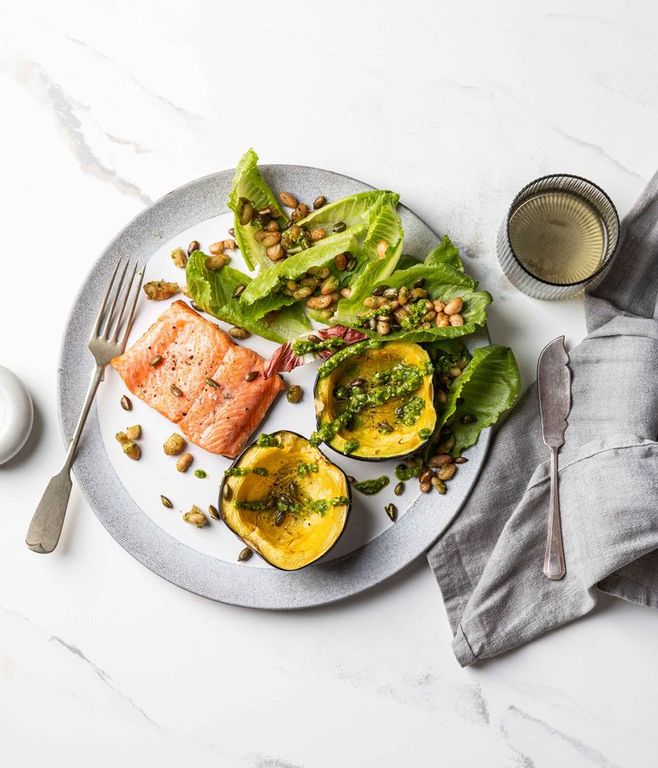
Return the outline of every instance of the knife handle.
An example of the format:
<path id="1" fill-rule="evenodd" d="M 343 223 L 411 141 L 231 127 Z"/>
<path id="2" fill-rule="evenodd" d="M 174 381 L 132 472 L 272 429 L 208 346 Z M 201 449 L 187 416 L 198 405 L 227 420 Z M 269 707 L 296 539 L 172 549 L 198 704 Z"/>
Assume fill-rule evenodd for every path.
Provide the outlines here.
<path id="1" fill-rule="evenodd" d="M 566 569 L 561 526 L 558 481 L 558 448 L 552 446 L 551 450 L 549 516 L 549 529 L 545 554 L 543 571 L 547 578 L 554 580 L 558 580 L 564 577 Z"/>

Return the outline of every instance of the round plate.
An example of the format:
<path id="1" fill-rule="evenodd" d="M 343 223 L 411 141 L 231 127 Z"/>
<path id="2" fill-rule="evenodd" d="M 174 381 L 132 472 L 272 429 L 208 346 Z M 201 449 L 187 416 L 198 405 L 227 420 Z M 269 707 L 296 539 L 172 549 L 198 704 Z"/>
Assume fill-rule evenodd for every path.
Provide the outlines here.
<path id="1" fill-rule="evenodd" d="M 344 556 L 318 563 L 293 573 L 220 559 L 205 547 L 205 552 L 174 536 L 141 508 L 125 486 L 114 467 L 102 435 L 99 409 L 95 407 L 90 415 L 74 466 L 75 477 L 100 522 L 123 548 L 152 571 L 187 590 L 218 601 L 254 608 L 287 609 L 315 606 L 352 596 L 387 579 L 428 549 L 456 516 L 475 482 L 490 440 L 490 429 L 483 432 L 477 445 L 468 451 L 469 463 L 462 466 L 445 496 L 421 493 L 395 523 Z M 90 328 L 118 257 L 126 257 L 144 262 L 187 229 L 227 212 L 226 203 L 234 171 L 227 170 L 198 179 L 168 194 L 141 213 L 118 234 L 96 262 L 75 299 L 64 334 L 58 373 L 58 402 L 61 427 L 66 442 L 70 440 L 89 381 L 92 363 L 87 347 Z M 351 178 L 325 170 L 301 166 L 275 165 L 261 167 L 264 176 L 274 190 L 293 190 L 302 200 L 313 200 L 320 192 L 332 200 L 373 187 Z M 405 234 L 405 253 L 422 258 L 437 244 L 438 236 L 408 208 L 399 207 Z M 471 348 L 489 343 L 486 330 L 466 339 Z M 330 454 L 341 465 L 341 456 Z"/>

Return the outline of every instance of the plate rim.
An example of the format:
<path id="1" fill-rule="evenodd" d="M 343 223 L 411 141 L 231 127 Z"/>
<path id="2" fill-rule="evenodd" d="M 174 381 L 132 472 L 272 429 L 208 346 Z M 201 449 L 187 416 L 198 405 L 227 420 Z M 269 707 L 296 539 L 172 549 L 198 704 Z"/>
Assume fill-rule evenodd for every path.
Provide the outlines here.
<path id="1" fill-rule="evenodd" d="M 420 494 L 397 523 L 358 549 L 328 562 L 319 562 L 299 571 L 287 572 L 266 568 L 252 568 L 227 562 L 195 550 L 164 531 L 137 506 L 118 478 L 104 447 L 96 403 L 93 404 L 73 468 L 74 476 L 94 514 L 115 541 L 142 565 L 171 583 L 200 596 L 224 603 L 245 607 L 274 610 L 299 609 L 331 604 L 357 595 L 387 580 L 424 554 L 441 536 L 460 512 L 477 480 L 487 454 L 492 434 L 491 427 L 483 431 L 477 444 L 471 448 L 468 477 L 463 472 L 451 484 L 451 493 L 458 496 L 457 502 L 430 535 L 420 536 L 411 527 L 416 527 L 425 533 L 423 526 L 434 526 L 437 510 L 431 508 L 435 494 Z M 92 372 L 91 355 L 86 368 L 88 328 L 76 324 L 76 311 L 85 304 L 85 290 L 105 264 L 116 260 L 116 251 L 124 237 L 134 229 L 144 227 L 146 218 L 169 206 L 174 200 L 210 185 L 230 184 L 235 169 L 224 169 L 193 179 L 169 191 L 140 211 L 115 234 L 89 269 L 75 295 L 64 326 L 58 359 L 57 382 L 58 421 L 65 447 L 69 442 L 78 408 L 71 405 L 76 393 L 81 404 L 81 392 L 73 393 L 65 380 L 70 341 L 76 343 L 81 364 L 83 393 L 87 385 L 87 371 Z M 264 175 L 317 173 L 340 179 L 364 189 L 375 189 L 372 185 L 345 174 L 313 166 L 294 164 L 259 164 Z M 100 487 L 107 488 L 108 484 L 125 498 L 127 508 L 104 499 Z M 436 230 L 403 203 L 398 206 L 439 240 Z M 486 326 L 470 337 L 477 346 L 491 342 Z M 200 222 L 225 212 L 226 204 L 220 201 L 215 212 L 196 220 Z M 164 559 L 147 546 L 150 541 L 158 542 L 158 552 L 164 549 Z M 107 482 L 99 482 L 98 461 L 104 459 L 100 466 Z M 143 260 L 146 264 L 154 250 L 154 246 Z M 118 513 L 111 511 L 119 506 L 123 509 Z"/>

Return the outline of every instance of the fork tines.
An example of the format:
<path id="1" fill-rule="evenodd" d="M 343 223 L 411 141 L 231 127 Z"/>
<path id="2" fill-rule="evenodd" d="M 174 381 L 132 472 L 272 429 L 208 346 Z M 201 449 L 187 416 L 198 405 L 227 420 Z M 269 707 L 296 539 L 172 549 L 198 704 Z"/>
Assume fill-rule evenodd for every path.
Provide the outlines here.
<path id="1" fill-rule="evenodd" d="M 137 261 L 131 266 L 129 259 L 124 262 L 120 259 L 117 263 L 102 301 L 92 333 L 92 339 L 97 338 L 105 341 L 123 346 L 127 338 L 133 319 L 144 275 L 144 270 L 139 268 Z M 126 274 L 129 276 L 126 282 Z"/>

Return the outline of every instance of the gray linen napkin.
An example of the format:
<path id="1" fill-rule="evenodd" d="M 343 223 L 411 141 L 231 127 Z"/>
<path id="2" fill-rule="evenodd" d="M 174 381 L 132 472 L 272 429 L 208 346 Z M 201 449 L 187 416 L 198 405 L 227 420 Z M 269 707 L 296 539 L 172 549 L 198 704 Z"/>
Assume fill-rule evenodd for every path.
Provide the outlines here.
<path id="1" fill-rule="evenodd" d="M 610 269 L 585 298 L 588 335 L 570 354 L 573 405 L 560 458 L 560 491 L 567 574 L 562 581 L 548 581 L 542 572 L 548 517 L 548 452 L 541 440 L 536 386 L 532 385 L 492 440 L 489 456 L 479 480 L 460 515 L 427 555 L 439 584 L 454 635 L 453 649 L 461 666 L 498 655 L 589 612 L 597 601 L 597 589 L 639 604 L 658 607 L 658 277 L 658 172 L 622 224 L 620 248 Z"/>

